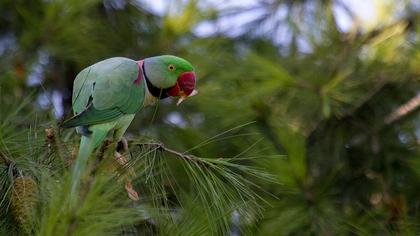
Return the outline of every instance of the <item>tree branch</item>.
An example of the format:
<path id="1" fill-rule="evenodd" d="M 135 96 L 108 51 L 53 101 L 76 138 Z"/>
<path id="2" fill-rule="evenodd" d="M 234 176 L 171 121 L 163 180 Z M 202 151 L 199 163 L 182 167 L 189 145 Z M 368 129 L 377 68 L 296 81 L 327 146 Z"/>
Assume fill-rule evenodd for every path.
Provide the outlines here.
<path id="1" fill-rule="evenodd" d="M 147 142 L 145 143 L 139 143 L 136 145 L 145 145 L 153 147 L 158 150 L 161 150 L 174 155 L 179 158 L 185 159 L 191 161 L 201 161 L 199 158 L 193 155 L 189 155 L 175 150 L 167 147 L 162 143 L 156 142 Z"/>
<path id="2" fill-rule="evenodd" d="M 9 165 L 13 163 L 12 161 L 7 158 L 6 157 L 1 151 L 0 153 L 0 157 L 6 165 Z"/>
<path id="3" fill-rule="evenodd" d="M 392 112 L 387 116 L 385 117 L 384 122 L 387 125 L 392 123 L 396 121 L 413 112 L 420 107 L 420 94 L 417 94 L 417 95 L 404 104 L 400 106 Z"/>

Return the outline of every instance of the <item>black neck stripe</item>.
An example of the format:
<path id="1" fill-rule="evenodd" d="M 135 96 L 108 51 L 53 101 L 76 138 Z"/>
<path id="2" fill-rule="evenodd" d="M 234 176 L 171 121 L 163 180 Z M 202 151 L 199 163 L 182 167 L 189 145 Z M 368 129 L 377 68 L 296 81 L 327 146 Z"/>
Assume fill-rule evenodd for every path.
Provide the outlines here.
<path id="1" fill-rule="evenodd" d="M 168 97 L 167 93 L 168 89 L 162 89 L 155 86 L 151 83 L 146 74 L 145 68 L 144 67 L 144 63 L 146 62 L 143 62 L 142 65 L 142 70 L 144 78 L 145 78 L 148 89 L 153 96 L 158 98 L 161 99 Z"/>

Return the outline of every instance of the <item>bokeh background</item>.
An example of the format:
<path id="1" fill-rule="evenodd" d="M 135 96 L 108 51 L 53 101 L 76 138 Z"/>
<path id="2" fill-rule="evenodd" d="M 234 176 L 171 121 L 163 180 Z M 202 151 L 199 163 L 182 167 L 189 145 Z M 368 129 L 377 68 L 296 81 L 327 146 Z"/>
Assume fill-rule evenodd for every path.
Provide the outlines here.
<path id="1" fill-rule="evenodd" d="M 227 235 L 420 235 L 420 114 L 420 2 L 415 0 L 248 0 L 244 1 L 194 0 L 147 1 L 143 0 L 41 0 L 21 1 L 1 0 L 0 5 L 0 79 L 1 153 L 7 153 L 8 141 L 18 133 L 26 133 L 34 127 L 48 127 L 71 115 L 71 91 L 74 78 L 80 70 L 98 61 L 115 56 L 125 56 L 136 60 L 155 55 L 170 54 L 181 56 L 192 62 L 197 70 L 199 95 L 176 107 L 175 100 L 167 99 L 139 113 L 127 133 L 127 137 L 151 137 L 177 150 L 187 150 L 208 138 L 238 126 L 230 135 L 194 149 L 194 155 L 211 158 L 243 156 L 259 156 L 259 160 L 248 163 L 272 175 L 275 181 L 252 180 L 263 189 L 260 216 L 244 219 L 237 214 L 232 214 L 232 226 Z"/>

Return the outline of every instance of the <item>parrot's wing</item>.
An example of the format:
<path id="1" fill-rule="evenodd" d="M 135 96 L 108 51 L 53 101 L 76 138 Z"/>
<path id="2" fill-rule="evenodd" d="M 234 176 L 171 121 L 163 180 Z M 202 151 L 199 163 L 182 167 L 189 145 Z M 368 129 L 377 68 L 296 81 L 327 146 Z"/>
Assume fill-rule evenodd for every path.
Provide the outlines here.
<path id="1" fill-rule="evenodd" d="M 97 124 L 112 121 L 126 114 L 135 114 L 143 105 L 145 93 L 145 86 L 143 82 L 139 83 L 134 83 L 141 72 L 136 61 L 125 58 L 111 58 L 97 63 L 81 71 L 76 78 L 74 83 L 72 104 L 75 116 L 64 122 L 61 127 L 71 127 Z"/>

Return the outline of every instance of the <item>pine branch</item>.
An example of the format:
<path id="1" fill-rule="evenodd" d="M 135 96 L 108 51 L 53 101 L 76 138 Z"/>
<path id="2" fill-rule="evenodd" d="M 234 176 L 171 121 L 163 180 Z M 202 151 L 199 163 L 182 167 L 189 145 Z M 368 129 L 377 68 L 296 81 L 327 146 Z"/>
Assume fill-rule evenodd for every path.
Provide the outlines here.
<path id="1" fill-rule="evenodd" d="M 412 113 L 420 107 L 420 94 L 417 94 L 417 95 L 404 104 L 400 106 L 392 112 L 387 116 L 385 117 L 384 122 L 384 123 L 388 125 L 402 118 L 411 113 Z"/>
<path id="2" fill-rule="evenodd" d="M 263 170 L 256 167 L 234 162 L 249 161 L 258 157 L 241 157 L 246 151 L 232 157 L 224 157 L 214 158 L 202 157 L 175 150 L 158 141 L 151 141 L 129 140 L 132 147 L 137 146 L 142 150 L 136 154 L 132 154 L 133 159 L 125 165 L 125 168 L 135 167 L 144 171 L 138 172 L 139 178 L 145 178 L 150 190 L 157 189 L 159 191 L 151 192 L 159 206 L 164 202 L 168 201 L 167 197 L 168 193 L 164 188 L 159 190 L 164 182 L 177 185 L 177 180 L 170 177 L 171 171 L 166 158 L 160 158 L 156 154 L 160 152 L 172 155 L 179 160 L 182 167 L 191 185 L 187 186 L 179 187 L 185 190 L 190 188 L 194 195 L 192 202 L 204 210 L 202 215 L 205 219 L 206 228 L 218 235 L 224 235 L 230 231 L 231 223 L 230 215 L 235 211 L 240 211 L 245 215 L 252 215 L 255 220 L 260 216 L 263 204 L 269 204 L 259 193 L 271 194 L 263 189 L 249 178 L 275 183 L 277 183 L 274 178 Z M 172 186 L 171 188 L 177 196 L 182 206 L 187 203 L 185 197 L 181 197 L 177 189 Z M 165 223 L 158 224 L 164 227 Z"/>
<path id="3" fill-rule="evenodd" d="M 149 142 L 145 143 L 141 143 L 138 145 L 146 145 L 152 147 L 157 150 L 162 150 L 166 152 L 174 155 L 180 158 L 185 159 L 191 161 L 200 161 L 200 159 L 192 155 L 185 154 L 170 148 L 166 147 L 163 143 L 155 142 Z"/>
<path id="4" fill-rule="evenodd" d="M 13 163 L 13 162 L 6 157 L 1 151 L 0 153 L 0 157 L 6 165 L 9 165 Z"/>

